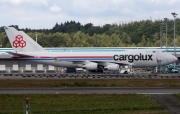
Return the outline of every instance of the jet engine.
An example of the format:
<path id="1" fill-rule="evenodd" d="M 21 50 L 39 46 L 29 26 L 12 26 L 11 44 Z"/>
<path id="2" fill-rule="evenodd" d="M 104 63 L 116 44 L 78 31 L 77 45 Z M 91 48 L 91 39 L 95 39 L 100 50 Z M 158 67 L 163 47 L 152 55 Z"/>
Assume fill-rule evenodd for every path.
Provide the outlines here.
<path id="1" fill-rule="evenodd" d="M 98 66 L 98 64 L 93 62 L 87 62 L 89 63 L 85 64 L 83 68 L 87 69 L 88 70 L 97 70 Z"/>
<path id="2" fill-rule="evenodd" d="M 119 70 L 119 65 L 117 64 L 112 64 L 108 65 L 105 67 L 103 68 L 106 70 Z"/>

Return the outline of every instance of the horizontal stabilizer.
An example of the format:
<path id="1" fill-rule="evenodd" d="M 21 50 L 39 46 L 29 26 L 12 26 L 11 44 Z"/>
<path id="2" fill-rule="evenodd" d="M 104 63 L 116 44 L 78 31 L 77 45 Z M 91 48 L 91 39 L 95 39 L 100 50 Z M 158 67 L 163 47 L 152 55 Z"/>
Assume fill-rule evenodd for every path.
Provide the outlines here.
<path id="1" fill-rule="evenodd" d="M 5 52 L 8 53 L 14 56 L 27 57 L 32 57 L 34 56 L 24 54 L 12 52 Z"/>

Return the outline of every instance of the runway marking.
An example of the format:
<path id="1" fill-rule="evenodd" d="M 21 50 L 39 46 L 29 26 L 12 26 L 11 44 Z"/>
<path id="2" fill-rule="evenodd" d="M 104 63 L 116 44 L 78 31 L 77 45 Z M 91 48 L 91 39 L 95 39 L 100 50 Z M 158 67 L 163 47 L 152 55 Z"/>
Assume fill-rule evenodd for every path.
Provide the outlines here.
<path id="1" fill-rule="evenodd" d="M 151 95 L 156 94 L 175 94 L 173 93 L 135 93 L 138 94 L 149 95 L 153 94 Z"/>

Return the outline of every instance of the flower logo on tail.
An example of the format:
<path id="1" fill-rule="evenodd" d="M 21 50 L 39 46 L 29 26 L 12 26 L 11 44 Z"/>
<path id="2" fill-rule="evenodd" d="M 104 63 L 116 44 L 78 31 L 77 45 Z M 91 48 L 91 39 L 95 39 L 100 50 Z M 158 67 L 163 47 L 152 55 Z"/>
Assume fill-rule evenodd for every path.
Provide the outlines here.
<path id="1" fill-rule="evenodd" d="M 24 48 L 26 45 L 26 41 L 23 40 L 23 36 L 22 35 L 18 35 L 15 37 L 15 41 L 13 41 L 13 47 L 18 48 L 19 47 Z"/>

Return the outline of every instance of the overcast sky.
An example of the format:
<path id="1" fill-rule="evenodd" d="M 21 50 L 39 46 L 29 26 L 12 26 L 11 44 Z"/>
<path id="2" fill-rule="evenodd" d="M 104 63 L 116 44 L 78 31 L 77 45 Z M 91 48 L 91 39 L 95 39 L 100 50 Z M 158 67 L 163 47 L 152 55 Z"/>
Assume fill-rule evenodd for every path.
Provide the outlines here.
<path id="1" fill-rule="evenodd" d="M 166 17 L 173 20 L 172 12 L 177 12 L 180 16 L 180 0 L 0 0 L 0 26 L 18 25 L 20 29 L 21 28 L 41 29 L 46 28 L 52 28 L 56 22 L 60 23 L 64 23 L 65 21 L 69 21 L 73 20 L 82 24 L 91 23 L 94 25 L 101 26 L 105 24 L 122 23 L 122 22 L 137 21 L 150 19 L 150 15 L 152 18 L 152 20 L 164 19 Z"/>

